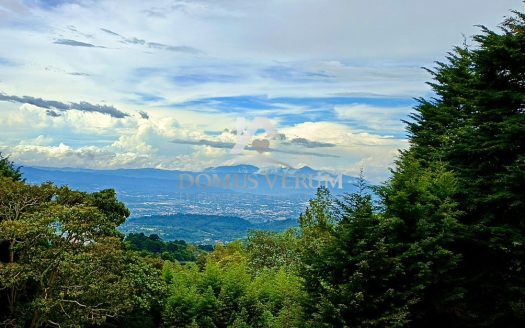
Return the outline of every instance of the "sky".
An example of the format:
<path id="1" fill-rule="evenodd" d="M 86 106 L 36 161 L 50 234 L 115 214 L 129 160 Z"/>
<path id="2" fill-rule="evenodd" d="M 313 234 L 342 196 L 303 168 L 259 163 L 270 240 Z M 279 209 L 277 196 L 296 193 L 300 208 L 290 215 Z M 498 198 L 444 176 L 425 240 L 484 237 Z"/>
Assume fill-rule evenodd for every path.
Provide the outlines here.
<path id="1" fill-rule="evenodd" d="M 298 168 L 306 165 L 317 169 L 356 175 L 362 168 L 366 178 L 376 183 L 386 179 L 398 151 L 409 146 L 402 121 L 411 113 L 416 98 L 433 96 L 427 83 L 432 78 L 422 67 L 432 68 L 435 61 L 442 61 L 450 50 L 479 32 L 479 24 L 495 28 L 512 9 L 523 11 L 525 5 L 519 0 L 279 0 L 172 0 L 168 1 L 66 0 L 0 0 L 0 151 L 19 164 L 28 166 L 71 167 L 101 169 L 124 168 L 148 168 L 197 170 L 220 165 L 253 164 L 262 168 L 283 165 Z M 231 146 L 239 141 L 240 131 L 250 126 L 256 132 L 241 153 L 232 153 Z M 272 134 L 255 124 L 261 119 L 272 126 Z M 254 146 L 267 139 L 264 150 Z"/>

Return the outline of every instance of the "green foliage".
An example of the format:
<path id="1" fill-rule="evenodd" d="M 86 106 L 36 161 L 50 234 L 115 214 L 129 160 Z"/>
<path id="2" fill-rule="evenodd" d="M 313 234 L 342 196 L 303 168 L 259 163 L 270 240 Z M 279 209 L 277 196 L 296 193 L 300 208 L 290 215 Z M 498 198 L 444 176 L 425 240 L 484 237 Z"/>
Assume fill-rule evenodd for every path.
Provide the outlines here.
<path id="1" fill-rule="evenodd" d="M 305 288 L 309 295 L 305 305 L 309 315 L 307 326 L 318 327 L 340 327 L 347 326 L 364 327 L 404 325 L 407 321 L 407 305 L 412 299 L 391 287 L 402 280 L 404 274 L 401 261 L 390 254 L 397 246 L 386 243 L 383 230 L 389 222 L 381 222 L 380 218 L 372 212 L 372 203 L 370 195 L 356 194 L 339 201 L 331 200 L 331 206 L 338 206 L 336 222 L 329 231 L 330 238 L 323 237 L 323 242 L 319 244 L 315 238 L 304 239 L 303 242 L 314 242 L 318 245 L 316 254 L 310 252 L 311 247 L 306 247 L 302 257 L 303 263 L 301 274 L 305 281 Z M 325 204 L 327 194 L 323 193 L 311 202 L 311 206 L 315 207 L 318 200 Z M 308 234 L 317 229 L 310 224 L 303 229 L 303 234 Z"/>
<path id="2" fill-rule="evenodd" d="M 113 320 L 136 309 L 147 310 L 156 301 L 153 295 L 161 295 L 163 284 L 159 272 L 130 253 L 126 253 L 116 229 L 115 216 L 127 216 L 127 210 L 109 192 L 105 194 L 102 206 L 95 199 L 101 194 L 89 194 L 76 192 L 48 184 L 33 186 L 8 178 L 0 178 L 0 238 L 3 246 L 0 267 L 0 297 L 7 306 L 0 311 L 1 321 L 6 325 L 34 327 L 53 325 L 57 323 L 67 326 L 77 326 L 83 324 L 100 324 L 109 319 Z"/>
<path id="3" fill-rule="evenodd" d="M 301 242 L 305 244 L 301 274 L 310 297 L 306 305 L 310 326 L 355 327 L 441 326 L 458 327 L 520 327 L 524 325 L 525 283 L 523 261 L 525 257 L 524 186 L 525 130 L 525 15 L 517 13 L 503 24 L 501 34 L 483 28 L 482 34 L 475 37 L 477 48 L 458 47 L 449 55 L 447 63 L 438 63 L 433 75 L 435 80 L 431 85 L 437 96 L 430 100 L 420 99 L 408 128 L 410 135 L 411 148 L 401 153 L 390 180 L 377 189 L 382 201 L 381 212 L 375 213 L 370 198 L 359 193 L 338 201 L 321 191 L 301 219 Z M 332 211 L 333 203 L 341 209 Z"/>
<path id="4" fill-rule="evenodd" d="M 289 229 L 281 233 L 269 231 L 250 231 L 246 243 L 249 265 L 250 270 L 259 271 L 265 268 L 272 269 L 277 269 L 282 268 L 288 270 L 296 270 L 300 263 L 299 260 L 300 249 L 299 240 L 297 233 L 294 229 Z"/>
<path id="5" fill-rule="evenodd" d="M 254 270 L 249 266 L 250 254 L 246 247 L 237 242 L 224 246 L 218 245 L 212 253 L 206 255 L 204 266 L 201 270 L 196 264 L 166 264 L 164 271 L 164 276 L 171 289 L 171 294 L 168 298 L 164 314 L 164 324 L 168 327 L 302 327 L 302 310 L 301 303 L 304 296 L 302 289 L 302 280 L 294 274 L 283 269 L 263 267 L 259 270 Z"/>
<path id="6" fill-rule="evenodd" d="M 116 192 L 112 189 L 108 189 L 86 195 L 87 201 L 90 204 L 95 207 L 105 215 L 107 219 L 111 221 L 116 227 L 120 225 L 130 216 L 130 212 L 122 202 L 116 201 Z"/>
<path id="7" fill-rule="evenodd" d="M 16 181 L 21 181 L 22 179 L 22 174 L 20 171 L 20 167 L 15 167 L 15 165 L 10 161 L 8 157 L 4 157 L 0 151 L 0 177 L 5 177 L 10 178 Z"/>
<path id="8" fill-rule="evenodd" d="M 408 125 L 410 148 L 400 153 L 389 180 L 375 189 L 381 203 L 375 204 L 362 177 L 358 182 L 358 193 L 336 198 L 321 187 L 299 219 L 300 229 L 280 233 L 253 231 L 246 240 L 216 246 L 212 251 L 199 253 L 196 248 L 181 241 L 163 242 L 158 235 L 130 234 L 124 243 L 116 228 L 129 216 L 129 211 L 117 199 L 113 189 L 90 194 L 48 184 L 33 186 L 22 183 L 19 170 L 5 157 L 0 156 L 0 302 L 8 306 L 0 308 L 0 322 L 7 326 L 18 327 L 103 325 L 107 327 L 482 327 L 525 327 L 525 42 L 525 14 L 517 13 L 503 23 L 500 34 L 484 28 L 475 38 L 476 48 L 458 47 L 432 72 L 435 99 L 420 99 Z"/>
<path id="9" fill-rule="evenodd" d="M 205 251 L 198 247 L 187 244 L 185 241 L 181 240 L 165 242 L 156 234 L 151 234 L 150 236 L 146 236 L 142 233 L 129 233 L 125 240 L 126 244 L 132 249 L 158 255 L 164 260 L 177 261 L 196 261 L 196 254 Z"/>
<path id="10" fill-rule="evenodd" d="M 387 240 L 396 246 L 394 253 L 404 268 L 404 280 L 402 285 L 412 296 L 409 318 L 414 325 L 430 325 L 445 321 L 444 309 L 455 306 L 465 290 L 451 277 L 457 268 L 463 256 L 457 246 L 466 227 L 458 221 L 463 213 L 459 209 L 459 204 L 453 200 L 458 191 L 458 185 L 456 177 L 442 166 L 440 162 L 434 163 L 436 167 L 424 167 L 406 152 L 398 164 L 393 176 L 380 191 L 386 210 L 384 215 L 385 221 L 390 223 L 386 232 Z"/>
<path id="11" fill-rule="evenodd" d="M 448 278 L 463 290 L 454 294 L 454 304 L 444 305 L 435 316 L 461 326 L 522 326 L 524 317 L 525 283 L 522 272 L 525 255 L 525 190 L 524 186 L 525 130 L 525 15 L 517 12 L 502 24 L 500 34 L 483 28 L 482 34 L 474 37 L 476 49 L 460 48 L 450 55 L 448 63 L 440 63 L 434 73 L 435 82 L 431 84 L 438 97 L 432 101 L 421 101 L 409 127 L 412 145 L 410 151 L 401 157 L 401 166 L 416 159 L 425 165 L 434 166 L 439 162 L 445 169 L 454 173 L 458 187 L 453 199 L 463 213 L 457 218 L 463 228 L 456 235 L 451 249 L 462 257 L 457 268 Z M 398 204 L 396 211 L 417 209 L 400 200 L 393 202 Z M 406 186 L 396 186 L 397 193 L 408 192 Z M 404 172 L 395 172 L 399 176 L 404 176 Z M 402 216 L 410 218 L 410 212 Z M 432 203 L 426 199 L 425 204 Z"/>
<path id="12" fill-rule="evenodd" d="M 315 199 L 309 201 L 309 205 L 303 214 L 299 217 L 299 221 L 301 232 L 300 244 L 301 254 L 301 261 L 307 263 L 312 259 L 320 257 L 322 251 L 326 244 L 330 242 L 333 237 L 334 230 L 337 223 L 335 213 L 336 209 L 334 206 L 335 201 L 326 188 L 322 187 L 318 189 Z M 308 269 L 308 263 L 305 267 Z"/>

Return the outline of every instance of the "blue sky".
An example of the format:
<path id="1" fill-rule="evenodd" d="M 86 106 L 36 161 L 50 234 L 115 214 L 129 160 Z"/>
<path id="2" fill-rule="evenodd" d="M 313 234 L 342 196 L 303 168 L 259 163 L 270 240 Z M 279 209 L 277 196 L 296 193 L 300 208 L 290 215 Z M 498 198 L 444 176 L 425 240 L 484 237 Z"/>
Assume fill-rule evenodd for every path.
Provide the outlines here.
<path id="1" fill-rule="evenodd" d="M 402 120 L 406 119 L 415 103 L 414 98 L 431 96 L 426 82 L 431 78 L 421 67 L 432 67 L 434 61 L 443 59 L 448 51 L 478 31 L 477 23 L 494 28 L 511 9 L 524 10 L 521 0 L 388 1 L 384 0 L 169 0 L 164 1 L 68 0 L 0 0 L 0 150 L 22 165 L 100 168 L 131 168 L 148 167 L 197 170 L 212 166 L 245 163 L 264 165 L 260 157 L 273 157 L 297 167 L 307 165 L 320 169 L 356 174 L 364 167 L 366 177 L 375 182 L 385 179 L 398 150 L 408 146 Z M 257 117 L 267 118 L 279 133 L 269 141 L 275 153 L 254 154 L 253 149 L 235 157 L 223 146 L 236 142 L 236 123 L 239 117 L 249 121 Z"/>

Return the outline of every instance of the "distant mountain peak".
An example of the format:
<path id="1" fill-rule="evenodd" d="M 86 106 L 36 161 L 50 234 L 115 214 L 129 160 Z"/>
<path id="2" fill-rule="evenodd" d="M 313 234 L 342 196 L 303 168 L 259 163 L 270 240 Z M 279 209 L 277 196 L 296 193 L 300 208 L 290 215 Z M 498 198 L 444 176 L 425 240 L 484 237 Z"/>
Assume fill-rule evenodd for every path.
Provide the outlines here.
<path id="1" fill-rule="evenodd" d="M 299 168 L 296 172 L 300 174 L 314 174 L 318 172 L 314 169 L 308 166 L 304 166 L 300 168 Z"/>
<path id="2" fill-rule="evenodd" d="M 256 173 L 260 170 L 257 166 L 245 164 L 240 164 L 238 165 L 228 166 L 224 166 L 210 167 L 205 169 L 204 172 L 217 173 L 246 173 L 251 174 Z"/>

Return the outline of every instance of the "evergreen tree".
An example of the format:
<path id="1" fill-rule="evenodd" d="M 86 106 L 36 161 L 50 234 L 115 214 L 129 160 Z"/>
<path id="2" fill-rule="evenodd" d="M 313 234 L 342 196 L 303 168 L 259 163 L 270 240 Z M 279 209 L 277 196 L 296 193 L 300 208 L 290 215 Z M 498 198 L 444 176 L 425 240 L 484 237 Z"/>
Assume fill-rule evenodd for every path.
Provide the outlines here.
<path id="1" fill-rule="evenodd" d="M 0 177 L 5 177 L 10 178 L 16 181 L 21 181 L 22 179 L 22 174 L 20 171 L 20 167 L 15 167 L 14 163 L 9 160 L 9 157 L 4 157 L 0 151 Z"/>
<path id="2" fill-rule="evenodd" d="M 448 280 L 455 283 L 449 286 L 448 294 L 454 294 L 453 303 L 444 298 L 434 298 L 441 304 L 435 315 L 450 326 L 495 326 L 516 327 L 523 326 L 525 317 L 525 280 L 523 275 L 525 254 L 525 94 L 525 14 L 517 13 L 504 22 L 499 33 L 482 27 L 482 33 L 474 38 L 476 45 L 472 50 L 467 47 L 457 48 L 449 55 L 447 63 L 439 63 L 433 74 L 435 81 L 431 85 L 437 96 L 430 100 L 421 99 L 408 129 L 410 134 L 411 148 L 402 155 L 398 166 L 405 166 L 415 159 L 424 167 L 434 167 L 440 164 L 457 178 L 458 187 L 453 199 L 462 213 L 458 219 L 463 228 L 454 237 L 455 241 L 450 246 L 451 251 L 461 257 L 458 267 L 451 273 Z M 417 218 L 411 211 L 413 199 L 394 199 L 392 195 L 406 195 L 411 193 L 407 186 L 391 184 L 392 189 L 387 198 L 387 212 L 393 212 L 405 222 L 412 222 Z M 393 181 L 403 179 L 403 169 L 394 173 Z M 452 288 L 461 289 L 462 293 L 453 293 Z"/>

